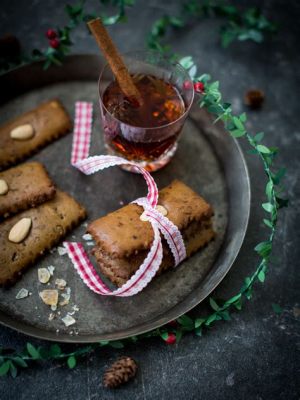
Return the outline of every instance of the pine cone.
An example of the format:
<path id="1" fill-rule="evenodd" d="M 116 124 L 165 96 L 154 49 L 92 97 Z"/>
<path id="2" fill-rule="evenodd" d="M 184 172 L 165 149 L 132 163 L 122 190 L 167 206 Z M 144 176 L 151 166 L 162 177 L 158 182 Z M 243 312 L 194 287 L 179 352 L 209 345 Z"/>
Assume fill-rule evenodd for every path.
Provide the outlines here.
<path id="1" fill-rule="evenodd" d="M 111 388 L 115 388 L 127 382 L 134 377 L 137 371 L 137 365 L 135 361 L 130 357 L 121 357 L 108 368 L 105 372 L 103 378 L 103 383 L 105 387 Z"/>
<path id="2" fill-rule="evenodd" d="M 265 96 L 263 91 L 262 91 L 258 89 L 250 89 L 245 95 L 244 101 L 246 105 L 253 109 L 257 109 L 261 107 L 264 101 Z"/>

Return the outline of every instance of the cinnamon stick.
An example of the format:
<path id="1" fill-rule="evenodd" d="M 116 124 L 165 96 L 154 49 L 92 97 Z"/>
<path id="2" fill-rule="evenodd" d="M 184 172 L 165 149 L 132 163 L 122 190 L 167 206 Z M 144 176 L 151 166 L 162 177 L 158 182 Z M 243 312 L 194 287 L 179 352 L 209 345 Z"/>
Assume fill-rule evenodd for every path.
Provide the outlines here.
<path id="1" fill-rule="evenodd" d="M 117 49 L 106 29 L 99 18 L 87 22 L 88 26 L 96 41 L 99 47 L 102 51 L 114 75 L 118 82 L 121 89 L 124 94 L 130 101 L 134 103 L 138 102 L 139 106 L 143 104 L 142 98 L 133 81 L 126 66 Z"/>

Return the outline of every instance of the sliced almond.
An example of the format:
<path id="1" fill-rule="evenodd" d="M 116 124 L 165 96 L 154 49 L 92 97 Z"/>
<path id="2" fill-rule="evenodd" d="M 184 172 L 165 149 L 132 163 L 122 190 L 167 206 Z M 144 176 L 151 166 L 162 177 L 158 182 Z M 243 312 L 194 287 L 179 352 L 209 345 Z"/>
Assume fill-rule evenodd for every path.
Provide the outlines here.
<path id="1" fill-rule="evenodd" d="M 140 218 L 141 221 L 145 222 L 149 220 L 147 215 L 146 214 L 145 210 L 141 215 Z"/>
<path id="2" fill-rule="evenodd" d="M 59 279 L 59 278 L 55 280 L 55 284 L 59 290 L 63 290 L 66 287 L 67 283 L 64 279 Z"/>
<path id="3" fill-rule="evenodd" d="M 165 207 L 162 206 L 162 205 L 158 205 L 155 207 L 158 212 L 164 216 L 165 216 L 169 213 L 168 212 Z"/>
<path id="4" fill-rule="evenodd" d="M 43 283 L 44 284 L 48 283 L 50 279 L 51 275 L 50 271 L 46 268 L 39 268 L 38 271 L 38 276 L 39 282 Z"/>
<path id="5" fill-rule="evenodd" d="M 32 222 L 31 218 L 23 218 L 17 222 L 11 229 L 8 236 L 9 241 L 10 241 L 14 243 L 19 243 L 23 241 L 28 235 L 30 231 L 32 224 Z"/>
<path id="6" fill-rule="evenodd" d="M 58 301 L 58 291 L 54 289 L 47 289 L 40 292 L 39 293 L 39 294 L 43 302 L 48 305 L 51 306 L 55 307 L 57 305 Z"/>
<path id="7" fill-rule="evenodd" d="M 3 179 L 0 179 L 0 195 L 5 195 L 8 191 L 9 190 L 7 182 Z"/>
<path id="8" fill-rule="evenodd" d="M 19 140 L 26 140 L 31 139 L 34 135 L 34 130 L 31 124 L 25 124 L 15 128 L 10 132 L 10 136 L 12 139 Z"/>

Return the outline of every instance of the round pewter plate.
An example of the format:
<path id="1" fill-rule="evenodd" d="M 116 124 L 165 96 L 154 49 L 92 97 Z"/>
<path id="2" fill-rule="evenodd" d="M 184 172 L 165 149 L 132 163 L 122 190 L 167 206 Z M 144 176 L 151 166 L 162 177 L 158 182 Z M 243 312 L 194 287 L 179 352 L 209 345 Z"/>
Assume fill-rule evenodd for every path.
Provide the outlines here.
<path id="1" fill-rule="evenodd" d="M 221 124 L 213 124 L 211 117 L 204 111 L 195 106 L 186 122 L 177 153 L 169 165 L 153 175 L 160 189 L 175 179 L 182 180 L 207 200 L 215 209 L 214 226 L 217 236 L 213 242 L 177 267 L 156 278 L 138 295 L 126 298 L 102 297 L 91 292 L 80 279 L 66 255 L 61 255 L 54 249 L 25 272 L 21 280 L 9 289 L 0 289 L 0 323 L 24 333 L 44 339 L 65 342 L 96 342 L 100 340 L 115 340 L 142 333 L 160 326 L 190 310 L 208 296 L 221 281 L 229 270 L 238 254 L 246 232 L 250 207 L 250 189 L 248 172 L 243 155 L 236 141 L 225 132 Z M 103 60 L 93 55 L 69 56 L 62 67 L 52 67 L 46 71 L 42 71 L 42 64 L 38 63 L 15 70 L 0 77 L 0 124 L 52 98 L 60 99 L 73 119 L 75 100 L 92 101 L 94 105 L 93 133 L 90 155 L 105 154 L 99 117 L 97 81 Z M 43 163 L 58 187 L 69 193 L 85 206 L 88 212 L 88 219 L 70 234 L 66 239 L 84 242 L 87 250 L 91 249 L 91 243 L 83 239 L 87 223 L 108 213 L 137 198 L 146 194 L 146 184 L 141 176 L 125 172 L 116 167 L 86 177 L 70 165 L 72 135 L 68 134 L 45 148 L 32 158 Z M 39 299 L 39 292 L 44 289 L 54 288 L 55 278 L 64 278 L 71 289 L 70 303 L 57 309 L 54 319 L 48 320 L 51 310 Z M 54 266 L 55 270 L 48 286 L 38 282 L 37 268 Z M 76 320 L 74 325 L 66 327 L 62 319 L 69 311 Z M 32 294 L 26 298 L 17 300 L 16 295 L 21 288 L 25 288 Z"/>

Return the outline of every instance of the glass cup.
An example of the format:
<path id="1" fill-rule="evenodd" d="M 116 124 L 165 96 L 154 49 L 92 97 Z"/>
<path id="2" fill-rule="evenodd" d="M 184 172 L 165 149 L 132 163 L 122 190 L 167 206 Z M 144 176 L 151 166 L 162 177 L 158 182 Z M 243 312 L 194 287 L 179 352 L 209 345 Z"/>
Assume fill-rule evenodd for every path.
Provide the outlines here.
<path id="1" fill-rule="evenodd" d="M 114 76 L 108 64 L 103 67 L 99 80 L 100 109 L 104 133 L 104 139 L 107 152 L 112 155 L 116 155 L 137 163 L 149 171 L 155 171 L 165 166 L 171 159 L 176 151 L 181 131 L 193 101 L 194 95 L 193 83 L 187 71 L 178 63 L 167 60 L 161 53 L 153 51 L 141 51 L 137 52 L 131 52 L 123 55 L 123 59 L 130 73 L 134 80 L 146 77 L 160 83 L 167 83 L 182 102 L 182 112 L 173 120 L 168 121 L 156 126 L 147 125 L 148 110 L 146 105 L 145 120 L 142 124 L 138 125 L 130 121 L 130 114 L 126 115 L 126 104 L 123 105 L 124 97 L 120 92 L 118 109 L 123 107 L 122 111 L 124 118 L 113 112 L 109 111 L 105 103 L 108 97 L 109 87 L 115 80 Z M 144 92 L 150 90 L 147 100 L 151 99 L 151 87 L 146 87 Z M 169 100 L 167 105 L 172 112 L 173 103 Z M 125 170 L 134 170 L 130 166 L 124 165 Z M 164 96 L 163 90 L 160 96 Z"/>

